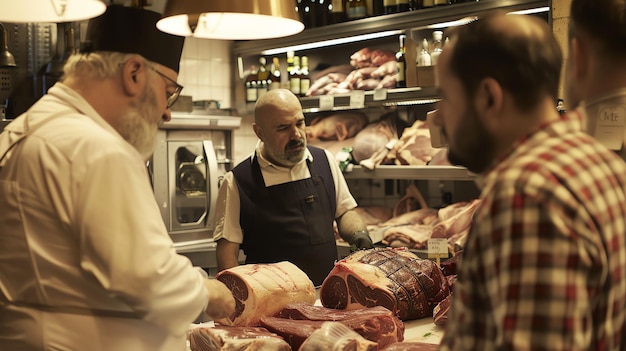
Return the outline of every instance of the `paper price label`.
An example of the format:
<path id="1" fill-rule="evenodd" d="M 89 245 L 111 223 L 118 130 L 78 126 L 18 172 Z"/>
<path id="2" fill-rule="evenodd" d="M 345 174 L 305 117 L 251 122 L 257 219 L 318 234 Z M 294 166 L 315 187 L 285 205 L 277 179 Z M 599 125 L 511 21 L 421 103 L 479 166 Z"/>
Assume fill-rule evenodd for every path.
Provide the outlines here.
<path id="1" fill-rule="evenodd" d="M 387 100 L 387 89 L 385 88 L 374 89 L 373 100 L 376 101 L 382 101 Z"/>
<path id="2" fill-rule="evenodd" d="M 354 109 L 358 109 L 366 107 L 365 106 L 365 92 L 362 90 L 354 90 L 350 95 L 350 107 Z"/>
<path id="3" fill-rule="evenodd" d="M 613 150 L 617 150 L 621 149 L 624 136 L 624 131 L 626 123 L 626 109 L 624 106 L 616 105 L 602 105 L 599 110 L 595 124 L 594 137 L 607 147 Z"/>
<path id="4" fill-rule="evenodd" d="M 323 111 L 332 110 L 334 106 L 334 96 L 330 95 L 321 95 L 319 98 L 319 109 Z"/>
<path id="5" fill-rule="evenodd" d="M 434 239 L 429 239 L 427 243 L 428 249 L 428 258 L 447 258 L 449 254 L 448 249 L 448 243 L 446 238 L 436 238 Z"/>

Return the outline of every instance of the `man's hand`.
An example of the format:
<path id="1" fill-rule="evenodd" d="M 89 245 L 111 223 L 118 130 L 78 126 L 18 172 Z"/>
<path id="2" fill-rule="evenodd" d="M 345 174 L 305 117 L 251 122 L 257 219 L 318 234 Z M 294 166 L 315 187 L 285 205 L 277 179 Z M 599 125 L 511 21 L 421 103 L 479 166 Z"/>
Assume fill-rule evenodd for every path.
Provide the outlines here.
<path id="1" fill-rule="evenodd" d="M 349 242 L 351 246 L 356 248 L 356 250 L 359 250 L 370 249 L 374 247 L 371 239 L 368 232 L 366 230 L 363 230 L 359 231 L 353 232 L 350 242 Z"/>
<path id="2" fill-rule="evenodd" d="M 210 317 L 214 319 L 220 319 L 229 316 L 235 312 L 235 300 L 230 290 L 221 282 L 215 279 L 205 279 L 205 285 L 208 291 L 209 301 L 205 313 Z"/>

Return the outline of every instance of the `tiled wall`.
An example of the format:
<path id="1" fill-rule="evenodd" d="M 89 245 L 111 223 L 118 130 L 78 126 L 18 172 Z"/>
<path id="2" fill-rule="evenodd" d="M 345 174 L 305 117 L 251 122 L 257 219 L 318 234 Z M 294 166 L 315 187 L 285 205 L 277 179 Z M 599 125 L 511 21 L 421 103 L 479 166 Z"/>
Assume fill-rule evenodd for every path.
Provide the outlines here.
<path id="1" fill-rule="evenodd" d="M 221 108 L 233 110 L 232 114 L 242 117 L 241 127 L 234 132 L 235 138 L 235 146 L 233 158 L 236 162 L 243 160 L 254 148 L 258 139 L 252 129 L 251 125 L 253 118 L 250 111 L 253 106 L 237 106 L 234 96 L 235 89 L 233 85 L 236 81 L 234 63 L 232 59 L 232 41 L 200 39 L 189 37 L 185 41 L 180 65 L 179 82 L 184 86 L 183 95 L 191 95 L 194 100 L 219 100 Z"/>

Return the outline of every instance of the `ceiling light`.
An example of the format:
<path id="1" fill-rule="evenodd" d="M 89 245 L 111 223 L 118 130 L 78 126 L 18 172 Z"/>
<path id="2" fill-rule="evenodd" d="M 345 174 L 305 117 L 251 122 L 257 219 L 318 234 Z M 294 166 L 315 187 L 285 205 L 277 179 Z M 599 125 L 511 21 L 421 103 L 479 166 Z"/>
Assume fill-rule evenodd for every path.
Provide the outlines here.
<path id="1" fill-rule="evenodd" d="M 294 2 L 281 0 L 168 0 L 162 19 L 157 23 L 157 27 L 164 32 L 181 36 L 192 36 L 198 38 L 234 40 L 249 40 L 274 38 L 288 36 L 301 32 L 304 27 L 297 14 Z"/>
<path id="2" fill-rule="evenodd" d="M 2 0 L 0 3 L 0 21 L 14 23 L 45 22 L 57 23 L 62 22 L 69 22 L 85 20 L 102 14 L 106 8 L 106 4 L 100 0 L 22 0 L 16 1 Z"/>
<path id="3" fill-rule="evenodd" d="M 0 22 L 0 68 L 9 68 L 16 67 L 16 63 L 14 57 L 9 50 L 8 45 L 8 34 L 4 26 Z"/>

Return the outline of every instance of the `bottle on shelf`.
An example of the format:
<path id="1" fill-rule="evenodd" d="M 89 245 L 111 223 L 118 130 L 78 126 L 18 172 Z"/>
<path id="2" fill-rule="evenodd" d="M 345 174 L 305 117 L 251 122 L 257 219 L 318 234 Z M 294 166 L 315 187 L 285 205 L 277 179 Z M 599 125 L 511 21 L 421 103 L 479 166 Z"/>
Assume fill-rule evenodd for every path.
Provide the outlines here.
<path id="1" fill-rule="evenodd" d="M 405 42 L 406 38 L 406 35 L 399 35 L 399 50 L 396 54 L 397 72 L 396 87 L 401 88 L 406 87 L 406 56 L 405 58 L 406 50 Z"/>
<path id="2" fill-rule="evenodd" d="M 269 79 L 270 73 L 266 66 L 266 57 L 259 57 L 259 68 L 257 74 L 257 98 L 260 98 L 263 94 L 267 92 L 270 83 Z"/>
<path id="3" fill-rule="evenodd" d="M 364 0 L 349 0 L 347 7 L 347 14 L 348 20 L 353 20 L 362 18 L 366 17 L 367 13 L 366 1 Z"/>
<path id="4" fill-rule="evenodd" d="M 270 82 L 268 89 L 269 90 L 279 89 L 281 86 L 281 75 L 280 62 L 278 57 L 274 57 L 273 60 L 270 74 L 269 78 Z"/>
<path id="5" fill-rule="evenodd" d="M 411 8 L 409 0 L 396 0 L 396 4 L 397 12 L 406 12 L 411 10 Z"/>
<path id="6" fill-rule="evenodd" d="M 310 79 L 308 61 L 308 57 L 306 56 L 302 56 L 301 58 L 300 81 L 300 96 L 305 96 L 306 92 L 309 90 L 310 86 Z"/>
<path id="7" fill-rule="evenodd" d="M 384 9 L 384 13 L 387 14 L 392 14 L 397 12 L 397 0 L 383 0 Z"/>
<path id="8" fill-rule="evenodd" d="M 331 3 L 331 23 L 335 24 L 338 23 L 345 22 L 347 18 L 347 12 L 345 8 L 345 4 L 344 0 L 332 0 Z"/>
<path id="9" fill-rule="evenodd" d="M 450 4 L 450 0 L 434 0 L 433 2 L 434 6 L 443 6 L 448 5 Z"/>
<path id="10" fill-rule="evenodd" d="M 292 56 L 292 66 L 289 72 L 289 85 L 291 92 L 298 96 L 300 95 L 300 60 L 299 56 Z"/>
<path id="11" fill-rule="evenodd" d="M 420 52 L 418 56 L 417 63 L 418 66 L 430 66 L 432 65 L 432 61 L 431 56 L 428 50 L 429 50 L 429 44 L 426 38 L 424 38 L 422 42 L 422 44 L 420 48 Z"/>
<path id="12" fill-rule="evenodd" d="M 435 6 L 434 4 L 434 0 L 422 0 L 422 8 L 430 8 Z"/>
<path id="13" fill-rule="evenodd" d="M 250 67 L 250 72 L 247 77 L 245 82 L 246 98 L 246 102 L 256 102 L 258 97 L 257 84 L 257 69 L 254 65 Z"/>
<path id="14" fill-rule="evenodd" d="M 442 46 L 443 32 L 441 31 L 434 31 L 433 34 L 433 47 L 430 54 L 431 58 L 432 65 L 436 65 L 437 63 L 438 58 L 442 51 Z"/>
<path id="15" fill-rule="evenodd" d="M 371 12 L 372 16 L 377 16 L 385 14 L 384 4 L 384 0 L 373 0 L 372 3 L 371 8 Z"/>

